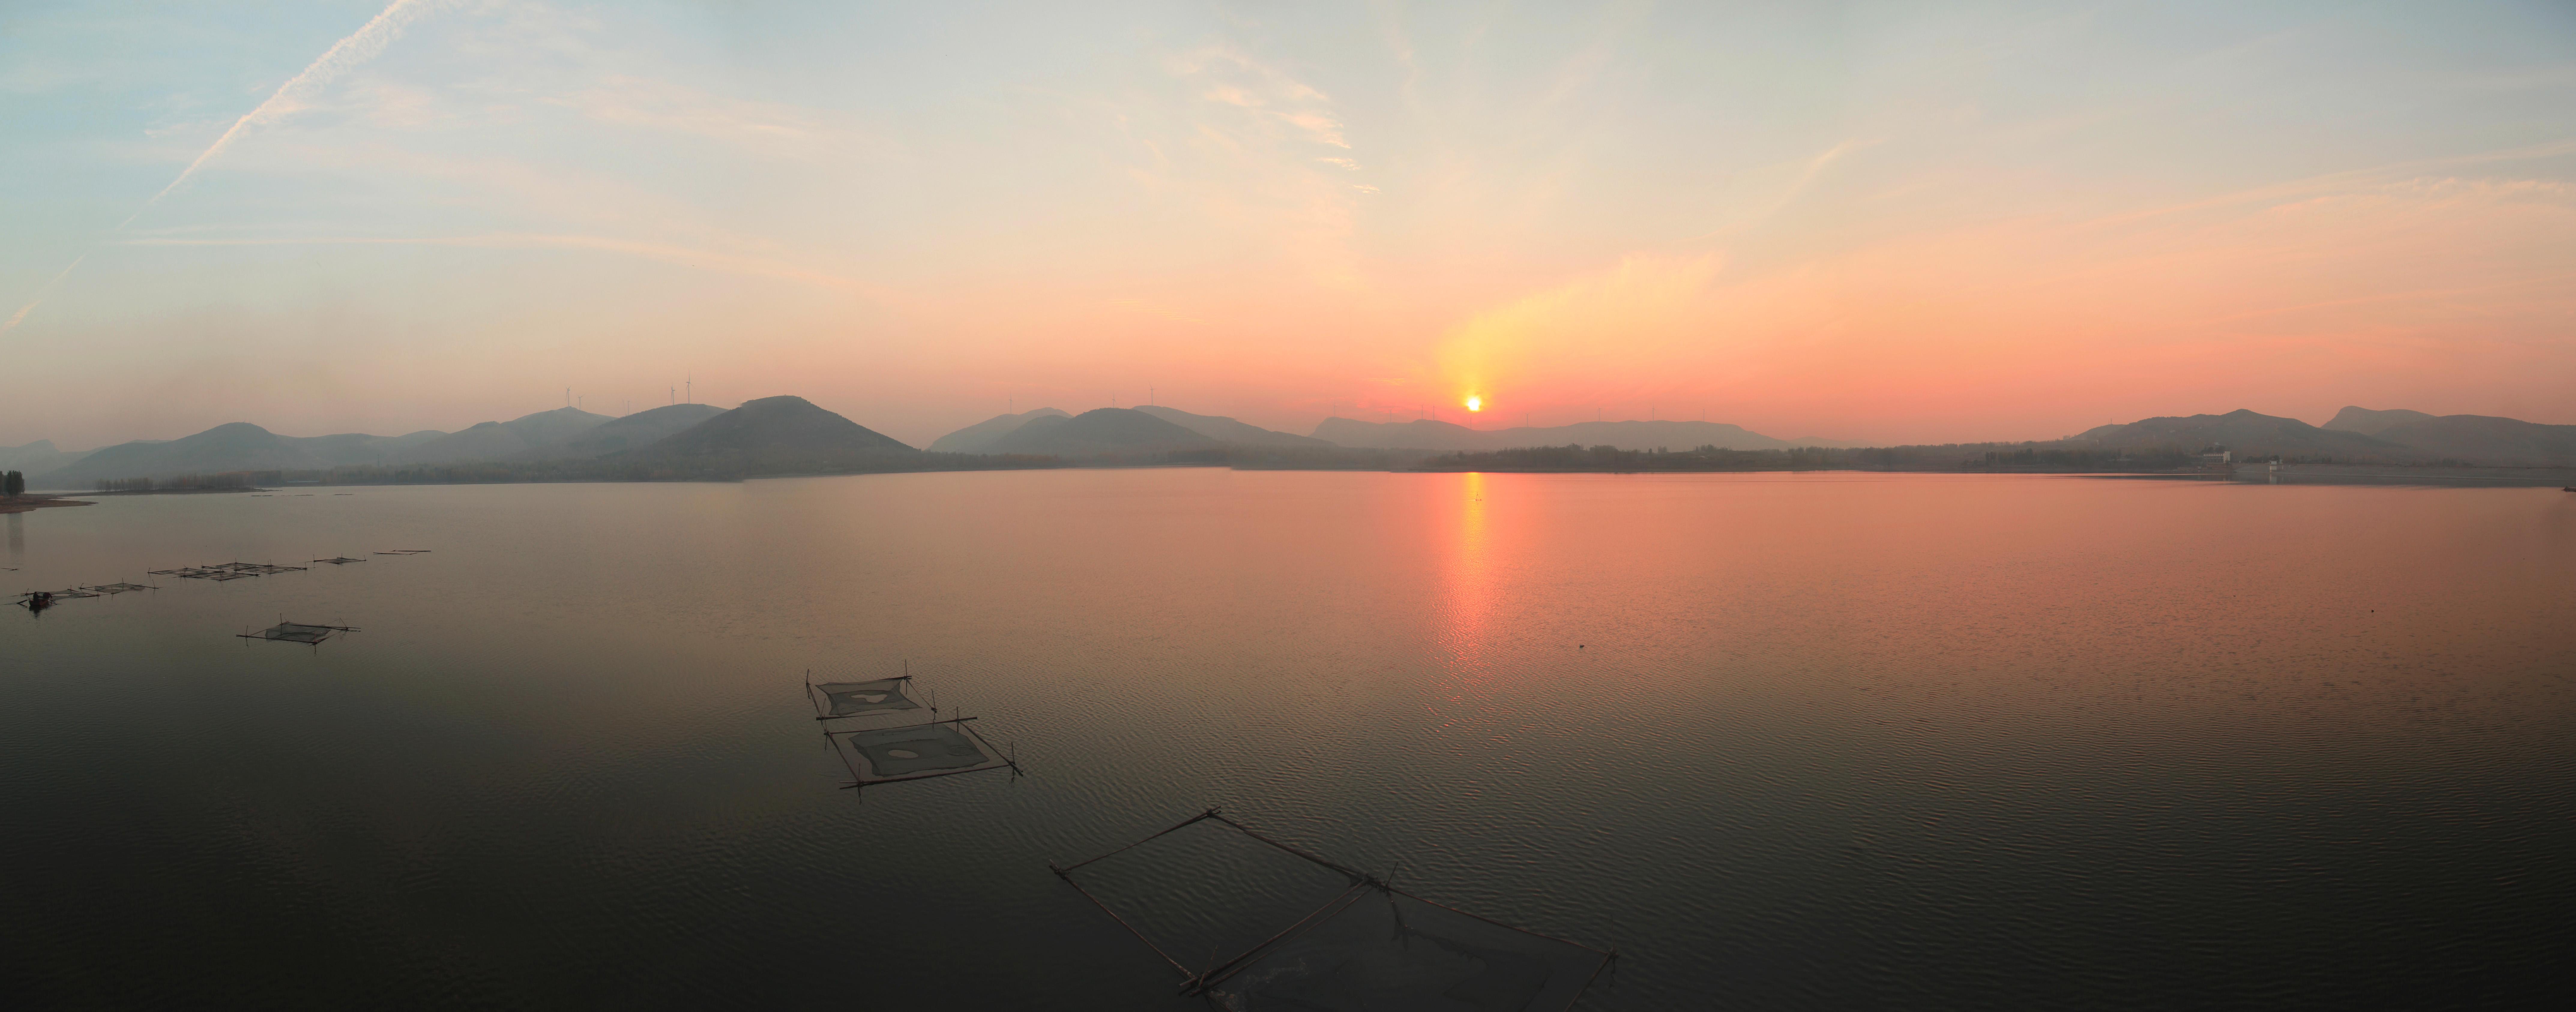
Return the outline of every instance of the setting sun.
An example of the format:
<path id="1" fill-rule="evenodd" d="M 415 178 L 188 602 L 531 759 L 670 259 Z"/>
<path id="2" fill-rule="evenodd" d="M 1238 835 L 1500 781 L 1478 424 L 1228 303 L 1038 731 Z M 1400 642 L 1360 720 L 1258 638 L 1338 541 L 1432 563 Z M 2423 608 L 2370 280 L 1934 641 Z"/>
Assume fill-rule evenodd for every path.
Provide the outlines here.
<path id="1" fill-rule="evenodd" d="M 1464 400 L 1464 405 L 1469 412 L 1477 412 L 1482 410 L 1482 400 L 1480 396 L 1470 395 Z"/>

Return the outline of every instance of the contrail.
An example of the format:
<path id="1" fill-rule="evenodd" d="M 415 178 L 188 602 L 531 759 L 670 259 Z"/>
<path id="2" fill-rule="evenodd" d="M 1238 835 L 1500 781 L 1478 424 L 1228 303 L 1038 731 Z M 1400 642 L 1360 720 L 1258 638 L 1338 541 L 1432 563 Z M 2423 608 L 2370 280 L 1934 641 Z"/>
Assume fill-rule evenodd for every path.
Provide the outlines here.
<path id="1" fill-rule="evenodd" d="M 4 334 L 21 323 L 64 279 L 86 256 L 85 252 L 69 264 L 50 281 L 38 291 L 36 297 L 20 309 L 4 323 L 0 323 L 0 334 Z"/>
<path id="2" fill-rule="evenodd" d="M 248 128 L 275 121 L 299 107 L 298 96 L 379 55 L 404 27 L 440 0 L 394 0 L 385 9 L 351 35 L 340 40 L 296 76 L 283 83 L 267 100 L 240 118 L 195 159 L 174 180 L 139 206 L 136 211 L 116 227 L 122 229 L 163 197 L 174 191 Z M 0 325 L 0 335 L 17 327 L 87 255 L 85 251 L 55 276 L 31 301 Z"/>
<path id="3" fill-rule="evenodd" d="M 189 179 L 196 171 L 223 151 L 237 137 L 252 126 L 273 122 L 299 107 L 298 96 L 379 55 L 409 22 L 433 5 L 419 0 L 395 0 L 385 9 L 351 35 L 340 40 L 296 76 L 283 83 L 269 98 L 234 123 L 162 190 L 143 203 L 119 228 L 123 228 L 143 212 Z"/>

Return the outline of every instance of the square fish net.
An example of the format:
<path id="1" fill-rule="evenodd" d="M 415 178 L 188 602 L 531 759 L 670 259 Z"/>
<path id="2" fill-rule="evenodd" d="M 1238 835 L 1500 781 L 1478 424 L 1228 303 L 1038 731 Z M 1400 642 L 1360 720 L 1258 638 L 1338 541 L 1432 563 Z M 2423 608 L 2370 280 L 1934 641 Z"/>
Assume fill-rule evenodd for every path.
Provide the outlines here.
<path id="1" fill-rule="evenodd" d="M 1203 994 L 1221 1008 L 1243 1012 L 1530 1012 L 1569 1009 L 1614 957 L 1610 953 L 1491 921 L 1398 890 L 1380 879 L 1261 835 L 1214 810 L 1119 849 L 1055 871 L 1184 975 L 1183 993 Z"/>
<path id="2" fill-rule="evenodd" d="M 827 732 L 835 747 L 859 785 L 921 779 L 1007 767 L 1011 762 L 968 726 L 969 718 L 933 723 L 852 731 Z"/>
<path id="3" fill-rule="evenodd" d="M 1207 984 L 1207 996 L 1231 1012 L 1343 1012 L 1514 1012 L 1569 1009 L 1609 961 L 1609 954 L 1496 923 L 1389 888 L 1363 888 L 1314 924 L 1259 952 Z"/>
<path id="4" fill-rule="evenodd" d="M 926 707 L 909 696 L 910 679 L 906 677 L 860 682 L 835 682 L 811 684 L 809 690 L 818 712 L 818 719 L 903 715 L 916 711 L 926 712 Z"/>
<path id="5" fill-rule="evenodd" d="M 260 639 L 311 644 L 317 644 L 342 631 L 349 631 L 342 627 L 338 627 L 292 623 L 282 623 L 245 637 Z"/>

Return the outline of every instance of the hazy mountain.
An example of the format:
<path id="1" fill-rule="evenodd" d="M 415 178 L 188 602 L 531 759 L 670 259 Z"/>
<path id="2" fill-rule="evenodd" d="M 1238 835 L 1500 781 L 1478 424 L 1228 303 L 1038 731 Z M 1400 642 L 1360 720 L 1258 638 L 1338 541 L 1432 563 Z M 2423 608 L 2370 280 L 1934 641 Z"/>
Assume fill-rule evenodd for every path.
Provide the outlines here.
<path id="1" fill-rule="evenodd" d="M 1244 445 L 1327 447 L 1335 445 L 1320 439 L 1278 432 L 1243 423 L 1229 417 L 1200 415 L 1162 406 L 1139 406 L 1134 410 L 1171 423 L 1218 441 Z"/>
<path id="2" fill-rule="evenodd" d="M 1003 414 L 952 432 L 935 440 L 928 449 L 934 452 L 975 453 L 989 453 L 993 444 L 1031 420 L 1041 417 L 1067 418 L 1071 416 L 1059 409 L 1048 407 L 1015 414 Z"/>
<path id="3" fill-rule="evenodd" d="M 1345 447 L 1469 451 L 1578 444 L 1585 447 L 1609 445 L 1625 450 L 1666 449 L 1685 450 L 1707 445 L 1736 450 L 1783 449 L 1798 446 L 1848 446 L 1860 444 L 1818 439 L 1786 440 L 1755 433 L 1732 424 L 1665 420 L 1578 423 L 1564 426 L 1477 430 L 1433 419 L 1398 423 L 1375 423 L 1335 417 L 1318 424 L 1313 436 Z"/>
<path id="4" fill-rule="evenodd" d="M 610 421 L 610 417 L 567 407 L 526 415 L 508 422 L 486 422 L 412 446 L 387 461 L 393 463 L 450 463 L 524 458 L 541 448 L 566 441 Z"/>
<path id="5" fill-rule="evenodd" d="M 871 430 L 795 396 L 778 396 L 749 401 L 651 444 L 644 453 L 685 456 L 735 454 L 782 460 L 802 456 L 824 457 L 857 453 L 918 453 L 914 448 Z"/>
<path id="6" fill-rule="evenodd" d="M 990 452 L 1048 455 L 1063 457 L 1088 457 L 1109 454 L 1131 454 L 1216 445 L 1215 439 L 1135 409 L 1103 408 L 1069 418 L 1049 417 L 1034 418 L 994 443 Z"/>
<path id="7" fill-rule="evenodd" d="M 338 434 L 316 437 L 277 437 L 288 445 L 300 448 L 327 466 L 371 465 L 387 463 L 418 446 L 449 435 L 438 430 L 423 430 L 402 436 L 386 437 L 360 433 Z"/>
<path id="8" fill-rule="evenodd" d="M 165 442 L 132 442 L 104 448 L 46 474 L 30 476 L 30 486 L 61 489 L 87 487 L 102 478 L 168 477 L 189 473 L 217 473 L 248 470 L 307 469 L 325 466 L 321 458 L 297 444 L 301 441 L 280 437 L 254 424 L 237 422 L 222 425 L 184 438 Z"/>
<path id="9" fill-rule="evenodd" d="M 2401 460 L 2415 455 L 2396 443 L 2355 432 L 2323 429 L 2295 419 L 2263 415 L 2242 409 L 2224 414 L 2150 418 L 2131 423 L 2100 426 L 2071 438 L 2068 442 L 2127 449 L 2174 448 L 2188 450 L 2222 444 L 2243 458 L 2280 454 L 2310 457 L 2328 456 L 2359 460 Z"/>
<path id="10" fill-rule="evenodd" d="M 668 405 L 630 414 L 578 432 L 569 438 L 528 450 L 529 459 L 589 458 L 631 449 L 643 448 L 724 413 L 724 409 L 709 405 L 692 403 Z"/>
<path id="11" fill-rule="evenodd" d="M 2453 415 L 2449 416 L 2426 416 L 2378 431 L 2377 437 L 2415 450 L 2419 459 L 2448 460 L 2500 466 L 2576 466 L 2576 425 L 2547 425 L 2494 416 Z"/>
<path id="12" fill-rule="evenodd" d="M 35 475 L 65 467 L 82 457 L 85 453 L 67 453 L 59 450 L 48 440 L 40 440 L 15 447 L 0 447 L 0 471 L 17 470 L 30 475 Z"/>
<path id="13" fill-rule="evenodd" d="M 2429 420 L 2435 417 L 2426 413 L 2402 409 L 2378 411 L 2347 405 L 2320 428 L 2329 430 L 2355 432 L 2375 436 L 2390 428 L 2414 422 Z"/>

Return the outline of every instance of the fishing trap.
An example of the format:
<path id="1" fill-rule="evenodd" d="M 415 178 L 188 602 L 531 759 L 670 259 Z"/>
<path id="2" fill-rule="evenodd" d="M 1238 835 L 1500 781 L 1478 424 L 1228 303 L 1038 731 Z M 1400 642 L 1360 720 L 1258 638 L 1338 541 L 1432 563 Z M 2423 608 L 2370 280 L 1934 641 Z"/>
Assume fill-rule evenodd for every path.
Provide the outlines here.
<path id="1" fill-rule="evenodd" d="M 349 627 L 281 622 L 275 626 L 253 633 L 239 634 L 239 638 L 317 645 L 339 633 L 348 633 L 360 630 Z"/>
<path id="2" fill-rule="evenodd" d="M 926 703 L 919 697 L 909 674 L 893 678 L 843 682 L 806 682 L 806 692 L 818 722 L 828 722 L 823 734 L 853 776 L 855 787 L 1006 768 L 1019 772 L 1014 758 L 982 737 L 971 723 L 977 718 L 959 715 L 942 719 L 935 700 Z"/>
<path id="3" fill-rule="evenodd" d="M 1179 993 L 1204 997 L 1231 1012 L 1556 1012 L 1570 1008 L 1617 955 L 1474 915 L 1397 889 L 1393 883 L 1261 834 L 1212 809 L 1142 839 L 1078 863 L 1050 869 L 1180 973 Z M 1180 865 L 1194 866 L 1199 874 L 1172 875 Z M 1219 886 L 1230 899 L 1215 901 Z M 1205 952 L 1203 963 L 1184 960 Z"/>

